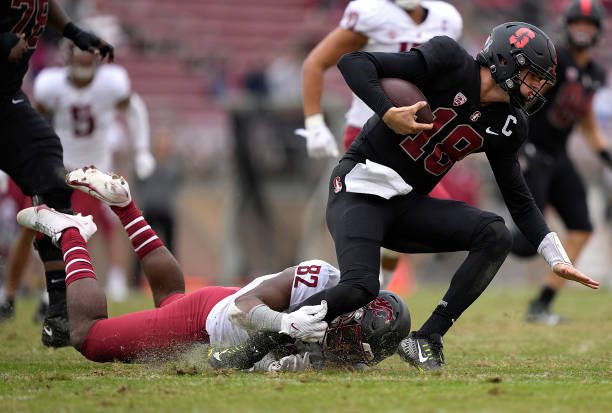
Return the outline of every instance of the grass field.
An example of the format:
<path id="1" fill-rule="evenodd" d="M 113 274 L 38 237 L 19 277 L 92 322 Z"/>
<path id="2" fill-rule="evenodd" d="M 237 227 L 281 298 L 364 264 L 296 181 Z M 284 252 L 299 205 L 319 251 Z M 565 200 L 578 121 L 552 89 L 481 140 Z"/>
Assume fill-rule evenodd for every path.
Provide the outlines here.
<path id="1" fill-rule="evenodd" d="M 0 412 L 26 411 L 39 412 L 79 411 L 184 412 L 500 412 L 612 412 L 612 293 L 570 289 L 557 302 L 557 310 L 572 317 L 573 323 L 555 328 L 526 325 L 521 320 L 528 295 L 526 290 L 503 290 L 499 288 L 487 292 L 462 318 L 446 337 L 445 350 L 447 365 L 444 372 L 437 374 L 422 374 L 402 362 L 395 356 L 373 369 L 363 372 L 336 371 L 272 374 L 207 371 L 198 357 L 192 356 L 181 361 L 154 365 L 97 364 L 87 361 L 71 348 L 56 350 L 43 348 L 39 343 L 39 328 L 30 321 L 35 304 L 32 300 L 19 302 L 17 319 L 0 325 Z M 437 300 L 442 289 L 430 287 L 407 301 L 413 315 L 413 325 L 419 325 Z M 111 308 L 111 314 L 145 308 L 151 304 L 148 298 L 137 296 L 127 305 Z"/>

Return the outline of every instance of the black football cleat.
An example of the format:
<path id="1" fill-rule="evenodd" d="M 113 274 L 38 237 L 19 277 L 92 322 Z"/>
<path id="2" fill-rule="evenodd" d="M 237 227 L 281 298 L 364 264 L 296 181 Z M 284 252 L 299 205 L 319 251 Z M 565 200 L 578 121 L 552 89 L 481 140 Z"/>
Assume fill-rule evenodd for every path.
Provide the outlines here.
<path id="1" fill-rule="evenodd" d="M 421 335 L 416 332 L 411 332 L 408 337 L 404 338 L 400 343 L 397 351 L 401 358 L 421 371 L 430 370 L 428 371 L 440 370 L 445 363 L 443 352 L 443 343 L 442 338 L 439 334 L 425 335 Z"/>
<path id="2" fill-rule="evenodd" d="M 0 322 L 2 322 L 10 319 L 14 317 L 14 307 L 13 303 L 7 300 L 6 300 L 1 303 L 0 304 Z"/>
<path id="3" fill-rule="evenodd" d="M 62 347 L 69 346 L 70 344 L 69 323 L 68 322 L 66 302 L 64 301 L 50 305 L 49 306 L 42 327 L 42 337 L 41 339 L 44 346 L 57 348 Z"/>
<path id="4" fill-rule="evenodd" d="M 208 364 L 214 369 L 250 369 L 253 365 L 261 360 L 265 355 L 281 346 L 287 342 L 287 336 L 279 333 L 267 332 L 256 332 L 244 342 L 228 348 L 221 349 L 210 348 L 208 352 Z"/>
<path id="5" fill-rule="evenodd" d="M 543 304 L 539 300 L 534 300 L 529 303 L 527 312 L 525 316 L 525 321 L 529 323 L 539 324 L 551 326 L 555 326 L 561 324 L 567 323 L 569 320 L 556 313 L 550 311 L 549 307 Z"/>

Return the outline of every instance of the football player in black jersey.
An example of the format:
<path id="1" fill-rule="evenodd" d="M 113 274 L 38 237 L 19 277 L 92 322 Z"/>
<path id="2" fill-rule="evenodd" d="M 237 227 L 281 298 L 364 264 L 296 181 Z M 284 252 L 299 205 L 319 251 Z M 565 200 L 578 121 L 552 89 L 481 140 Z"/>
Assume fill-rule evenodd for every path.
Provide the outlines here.
<path id="1" fill-rule="evenodd" d="M 61 32 L 63 36 L 73 41 L 79 48 L 99 55 L 103 58 L 113 59 L 113 47 L 93 34 L 82 30 L 71 22 L 56 0 L 14 0 L 2 2 L 0 14 L 0 166 L 17 184 L 24 194 L 33 197 L 35 203 L 45 203 L 61 211 L 71 211 L 70 199 L 71 190 L 64 182 L 63 150 L 58 137 L 47 122 L 31 106 L 27 97 L 21 90 L 23 78 L 28 68 L 29 60 L 36 48 L 39 39 L 47 25 Z M 56 347 L 69 345 L 66 309 L 66 286 L 61 251 L 51 243 L 49 237 L 36 240 L 36 247 L 45 267 L 47 288 L 50 298 L 50 305 L 44 321 L 42 337 L 43 344 Z"/>
<path id="2" fill-rule="evenodd" d="M 523 179 L 517 158 L 518 149 L 527 137 L 527 116 L 537 111 L 545 101 L 541 93 L 556 80 L 556 51 L 548 36 L 538 28 L 527 23 L 509 22 L 494 28 L 476 60 L 452 39 L 440 35 L 407 53 L 379 53 L 355 52 L 344 55 L 337 64 L 348 85 L 375 113 L 332 173 L 327 211 L 327 223 L 335 244 L 342 279 L 337 286 L 314 295 L 299 306 L 327 300 L 328 304 L 327 321 L 360 307 L 374 298 L 379 290 L 378 273 L 381 247 L 407 253 L 468 251 L 468 256 L 454 274 L 448 290 L 424 325 L 401 342 L 398 351 L 405 360 L 420 369 L 439 369 L 443 363 L 442 337 L 456 320 L 487 287 L 510 251 L 513 237 L 501 217 L 457 201 L 431 198 L 427 195 L 454 163 L 471 153 L 485 152 L 506 203 L 518 227 L 543 256 L 557 275 L 597 289 L 599 284 L 573 267 L 556 234 L 549 230 Z M 380 78 L 399 78 L 412 82 L 424 93 L 435 116 L 433 124 L 416 123 L 415 113 L 425 102 L 406 107 L 395 107 L 380 85 Z"/>
<path id="3" fill-rule="evenodd" d="M 555 208 L 567 228 L 565 243 L 570 261 L 575 261 L 590 237 L 593 228 L 589 218 L 584 185 L 569 157 L 566 149 L 568 138 L 575 125 L 579 125 L 583 136 L 608 167 L 612 166 L 612 159 L 604 136 L 598 125 L 592 104 L 594 93 L 605 84 L 605 70 L 592 59 L 592 51 L 602 33 L 605 11 L 597 0 L 575 0 L 569 5 L 564 14 L 565 44 L 557 49 L 558 53 L 557 82 L 545 95 L 548 103 L 529 121 L 529 138 L 524 150 L 527 166 L 523 174 L 538 207 L 542 210 L 549 205 Z M 563 320 L 559 315 L 550 311 L 550 306 L 558 290 L 565 284 L 565 280 L 550 273 L 546 278 L 539 294 L 528 306 L 526 321 L 554 325 Z M 534 256 L 537 249 L 518 231 L 514 236 L 513 252 L 521 256 Z"/>

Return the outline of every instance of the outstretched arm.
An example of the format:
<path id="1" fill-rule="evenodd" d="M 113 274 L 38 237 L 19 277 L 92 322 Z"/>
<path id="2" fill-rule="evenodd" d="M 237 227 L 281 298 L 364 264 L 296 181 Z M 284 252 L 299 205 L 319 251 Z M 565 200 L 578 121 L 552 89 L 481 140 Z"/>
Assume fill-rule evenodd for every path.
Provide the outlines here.
<path id="1" fill-rule="evenodd" d="M 72 22 L 63 9 L 56 0 L 50 0 L 49 5 L 49 10 L 48 25 L 62 34 L 62 36 L 72 40 L 76 46 L 83 50 L 100 55 L 103 59 L 107 57 L 109 62 L 114 61 L 114 50 L 112 46 L 97 36 L 81 29 Z"/>

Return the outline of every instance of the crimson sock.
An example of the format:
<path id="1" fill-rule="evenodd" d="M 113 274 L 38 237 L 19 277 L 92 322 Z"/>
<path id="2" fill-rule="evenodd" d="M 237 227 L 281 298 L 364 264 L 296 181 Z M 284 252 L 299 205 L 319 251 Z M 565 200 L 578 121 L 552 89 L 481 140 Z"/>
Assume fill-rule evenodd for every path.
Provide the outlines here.
<path id="1" fill-rule="evenodd" d="M 133 200 L 126 207 L 119 207 L 113 206 L 111 208 L 119 218 L 131 241 L 134 250 L 141 260 L 150 252 L 164 245 L 142 215 L 141 211 L 135 205 Z"/>
<path id="2" fill-rule="evenodd" d="M 64 263 L 65 263 L 66 279 L 66 287 L 71 283 L 83 278 L 91 278 L 96 279 L 96 277 L 86 245 L 85 241 L 79 232 L 76 228 L 68 228 L 63 233 L 60 240 Z"/>

